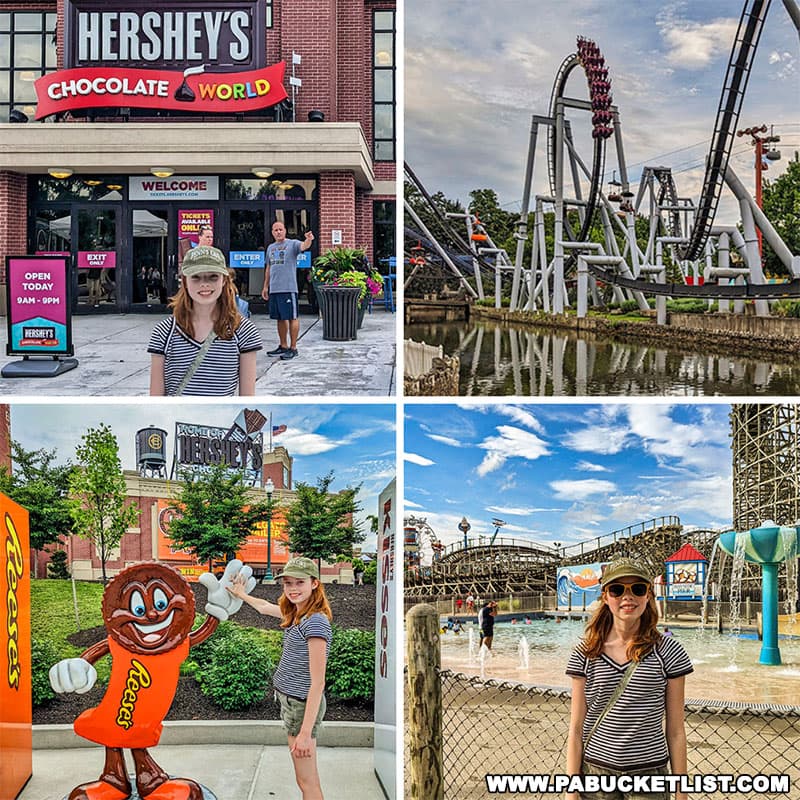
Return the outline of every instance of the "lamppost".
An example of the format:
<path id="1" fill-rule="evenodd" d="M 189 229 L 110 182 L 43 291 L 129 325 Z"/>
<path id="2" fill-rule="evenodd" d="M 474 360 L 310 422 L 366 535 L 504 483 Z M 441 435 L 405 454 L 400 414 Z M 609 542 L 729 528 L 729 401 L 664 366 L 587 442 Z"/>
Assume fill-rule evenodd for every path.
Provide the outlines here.
<path id="1" fill-rule="evenodd" d="M 266 492 L 269 507 L 269 511 L 267 519 L 267 563 L 265 576 L 263 582 L 271 582 L 273 578 L 271 567 L 271 529 L 272 507 L 272 496 L 275 488 L 272 479 L 268 477 L 264 487 Z"/>
<path id="2" fill-rule="evenodd" d="M 467 547 L 467 533 L 472 528 L 466 517 L 464 516 L 458 526 L 459 530 L 461 530 L 463 534 L 464 538 L 464 549 L 468 548 Z"/>

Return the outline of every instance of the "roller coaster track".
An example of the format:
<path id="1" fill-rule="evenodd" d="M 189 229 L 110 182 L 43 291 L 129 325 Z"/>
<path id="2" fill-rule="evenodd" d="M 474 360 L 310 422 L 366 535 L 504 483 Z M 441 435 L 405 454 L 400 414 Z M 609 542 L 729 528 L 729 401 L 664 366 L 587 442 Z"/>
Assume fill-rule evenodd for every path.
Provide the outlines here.
<path id="1" fill-rule="evenodd" d="M 461 236 L 455 232 L 451 223 L 436 205 L 431 196 L 408 164 L 404 162 L 404 170 L 407 177 L 419 192 L 436 222 L 439 229 L 448 245 L 457 251 L 459 256 L 466 256 L 477 261 L 481 270 L 488 275 L 495 275 L 495 267 L 475 252 Z M 423 239 L 423 237 L 415 232 L 412 238 Z"/>
<path id="2" fill-rule="evenodd" d="M 606 561 L 618 555 L 630 555 L 638 557 L 649 563 L 655 574 L 663 570 L 663 561 L 693 536 L 682 537 L 680 518 L 672 516 L 655 518 L 567 548 L 553 549 L 532 541 L 501 538 L 492 545 L 487 539 L 469 539 L 466 549 L 461 543 L 451 545 L 443 551 L 441 558 L 429 568 L 407 570 L 405 594 L 409 597 L 424 597 L 472 593 L 484 596 L 488 593 L 529 592 L 544 592 L 554 590 L 557 567 Z"/>
<path id="3" fill-rule="evenodd" d="M 679 246 L 681 259 L 696 260 L 701 257 L 705 243 L 710 235 L 720 197 L 724 174 L 728 163 L 741 108 L 754 58 L 771 0 L 746 0 L 734 42 L 718 107 L 714 131 L 706 163 L 706 168 L 702 190 L 688 244 Z"/>
<path id="4" fill-rule="evenodd" d="M 606 140 L 614 131 L 609 125 L 612 119 L 611 108 L 610 82 L 604 57 L 595 43 L 589 40 L 578 38 L 578 52 L 567 57 L 559 69 L 552 90 L 550 104 L 550 118 L 555 120 L 559 112 L 559 104 L 563 99 L 567 80 L 574 69 L 581 66 L 587 79 L 593 114 L 592 119 L 593 154 L 589 193 L 586 203 L 585 214 L 580 232 L 574 241 L 586 241 L 591 228 L 604 172 Z M 557 165 L 556 126 L 551 124 L 548 129 L 547 149 L 548 153 L 548 172 L 552 196 L 557 196 Z M 575 257 L 570 257 L 571 264 Z"/>

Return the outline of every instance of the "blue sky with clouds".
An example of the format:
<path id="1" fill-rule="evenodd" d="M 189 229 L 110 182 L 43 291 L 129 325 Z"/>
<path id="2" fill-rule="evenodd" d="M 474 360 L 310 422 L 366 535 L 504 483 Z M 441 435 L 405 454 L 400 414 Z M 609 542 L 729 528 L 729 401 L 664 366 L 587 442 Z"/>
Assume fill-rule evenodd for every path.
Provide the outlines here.
<path id="1" fill-rule="evenodd" d="M 461 539 L 457 525 L 465 515 L 472 526 L 469 536 L 492 535 L 494 517 L 508 522 L 499 535 L 531 539 L 544 544 L 572 544 L 663 515 L 678 515 L 685 526 L 725 528 L 731 525 L 732 506 L 729 404 L 589 404 L 464 404 L 410 405 L 405 406 L 405 513 L 424 518 L 445 544 Z"/>
<path id="2" fill-rule="evenodd" d="M 532 114 L 547 115 L 553 79 L 564 58 L 575 51 L 578 34 L 597 41 L 610 69 L 613 100 L 620 110 L 626 158 L 631 180 L 637 179 L 643 164 L 672 166 L 680 195 L 697 199 L 723 80 L 743 4 L 742 0 L 644 0 L 614 4 L 597 0 L 564 0 L 556 4 L 526 0 L 439 0 L 435 3 L 405 0 L 405 157 L 427 188 L 468 203 L 470 189 L 491 187 L 509 210 L 519 210 Z M 738 128 L 774 123 L 784 160 L 772 163 L 767 178 L 780 175 L 794 151 L 800 149 L 800 73 L 798 61 L 800 39 L 782 2 L 774 1 L 765 23 Z M 753 188 L 753 154 L 747 138 L 736 139 L 731 164 L 749 189 Z M 739 216 L 735 205 L 724 191 L 717 221 L 737 223 Z M 569 96 L 588 97 L 584 77 L 576 71 L 568 83 Z M 546 188 L 546 163 L 538 151 L 533 191 Z M 578 149 L 587 160 L 591 157 L 588 138 L 576 132 Z"/>
<path id="3" fill-rule="evenodd" d="M 274 445 L 283 445 L 294 458 L 293 477 L 295 482 L 316 483 L 317 478 L 332 470 L 335 474 L 334 491 L 361 483 L 359 498 L 366 514 L 377 514 L 378 496 L 396 474 L 395 406 L 383 404 L 299 404 L 271 405 L 251 402 L 245 405 L 227 404 L 179 404 L 150 400 L 145 404 L 11 404 L 11 436 L 27 449 L 55 449 L 61 461 L 74 460 L 75 448 L 86 429 L 105 423 L 111 427 L 118 439 L 123 469 L 135 469 L 135 432 L 141 428 L 152 425 L 166 429 L 168 461 L 173 457 L 175 421 L 229 428 L 242 407 L 256 408 L 268 418 L 272 414 L 272 425 L 286 425 L 288 430 L 274 438 Z M 366 548 L 374 547 L 374 536 L 370 537 L 368 522 L 365 527 L 368 537 L 364 544 Z"/>

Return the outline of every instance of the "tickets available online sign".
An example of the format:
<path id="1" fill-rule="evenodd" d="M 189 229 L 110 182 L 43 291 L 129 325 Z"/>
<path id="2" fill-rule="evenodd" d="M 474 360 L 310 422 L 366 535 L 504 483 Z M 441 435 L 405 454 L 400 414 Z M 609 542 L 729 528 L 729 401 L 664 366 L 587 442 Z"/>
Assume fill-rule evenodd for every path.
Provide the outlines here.
<path id="1" fill-rule="evenodd" d="M 260 109 L 274 105 L 288 97 L 283 85 L 285 61 L 264 68 L 240 72 L 206 73 L 201 66 L 179 71 L 108 67 L 82 67 L 58 71 L 41 77 L 34 83 L 37 99 L 36 120 L 65 111 L 101 107 L 128 107 L 190 111 L 200 113 L 235 113 Z"/>
<path id="2" fill-rule="evenodd" d="M 72 354 L 69 332 L 70 309 L 67 288 L 67 259 L 63 257 L 7 257 L 8 302 L 8 322 L 9 334 L 7 354 L 47 353 L 55 355 Z"/>

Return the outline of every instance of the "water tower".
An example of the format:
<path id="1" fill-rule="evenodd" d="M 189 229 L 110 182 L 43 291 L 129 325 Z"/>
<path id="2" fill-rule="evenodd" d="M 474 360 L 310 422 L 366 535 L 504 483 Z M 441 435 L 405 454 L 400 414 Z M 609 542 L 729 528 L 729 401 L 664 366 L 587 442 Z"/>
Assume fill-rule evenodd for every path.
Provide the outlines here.
<path id="1" fill-rule="evenodd" d="M 137 467 L 141 477 L 166 478 L 166 444 L 167 432 L 160 428 L 152 426 L 138 430 L 136 434 L 136 453 Z"/>

